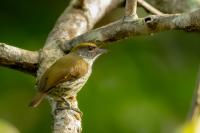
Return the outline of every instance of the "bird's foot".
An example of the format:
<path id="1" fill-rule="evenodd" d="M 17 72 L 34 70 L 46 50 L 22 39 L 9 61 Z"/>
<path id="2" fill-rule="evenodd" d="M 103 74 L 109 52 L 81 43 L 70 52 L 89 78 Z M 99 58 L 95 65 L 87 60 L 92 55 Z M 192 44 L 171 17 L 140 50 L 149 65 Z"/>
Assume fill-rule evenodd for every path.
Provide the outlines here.
<path id="1" fill-rule="evenodd" d="M 65 98 L 62 97 L 62 99 L 64 102 L 65 103 L 62 102 L 61 104 L 57 104 L 57 110 L 64 110 L 65 109 L 74 111 L 79 114 L 80 114 L 81 118 L 83 114 L 82 112 L 81 112 L 79 108 L 76 108 L 72 107 L 71 103 Z"/>

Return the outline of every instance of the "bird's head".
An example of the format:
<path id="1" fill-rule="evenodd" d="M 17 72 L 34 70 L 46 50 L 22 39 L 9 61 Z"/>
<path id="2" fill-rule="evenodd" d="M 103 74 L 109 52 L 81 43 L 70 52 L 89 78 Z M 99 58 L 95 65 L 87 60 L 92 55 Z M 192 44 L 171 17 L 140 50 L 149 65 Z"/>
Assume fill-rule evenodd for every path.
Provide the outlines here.
<path id="1" fill-rule="evenodd" d="M 93 61 L 99 56 L 104 53 L 106 53 L 107 50 L 106 49 L 102 49 L 97 46 L 96 44 L 92 43 L 80 43 L 80 44 L 74 47 L 71 52 L 73 52 L 77 54 L 87 60 L 91 60 Z"/>

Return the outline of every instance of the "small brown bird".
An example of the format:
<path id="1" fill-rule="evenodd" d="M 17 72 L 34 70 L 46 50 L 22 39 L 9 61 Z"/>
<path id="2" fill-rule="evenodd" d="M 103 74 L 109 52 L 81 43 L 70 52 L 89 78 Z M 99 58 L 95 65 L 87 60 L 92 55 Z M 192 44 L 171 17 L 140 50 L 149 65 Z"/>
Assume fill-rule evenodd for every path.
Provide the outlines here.
<path id="1" fill-rule="evenodd" d="M 92 65 L 96 58 L 100 55 L 106 52 L 106 50 L 105 49 L 101 49 L 98 47 L 93 43 L 81 43 L 71 50 L 72 51 L 68 54 L 59 59 L 49 68 L 46 71 L 42 76 L 38 84 L 38 92 L 29 105 L 29 106 L 33 107 L 37 107 L 46 95 L 50 96 L 54 99 L 61 99 L 65 98 L 69 96 L 75 96 L 80 89 L 82 88 L 87 81 L 92 71 Z M 56 87 L 61 84 L 59 83 L 63 83 L 65 84 L 65 88 L 60 87 Z"/>

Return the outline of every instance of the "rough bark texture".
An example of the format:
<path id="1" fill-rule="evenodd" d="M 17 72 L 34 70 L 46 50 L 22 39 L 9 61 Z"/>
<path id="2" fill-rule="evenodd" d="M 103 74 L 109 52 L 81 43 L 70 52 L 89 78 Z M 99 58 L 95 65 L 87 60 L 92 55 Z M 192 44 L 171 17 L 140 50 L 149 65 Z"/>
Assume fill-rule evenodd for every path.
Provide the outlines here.
<path id="1" fill-rule="evenodd" d="M 18 48 L 8 45 L 4 43 L 0 43 L 0 65 L 3 66 L 11 68 L 34 75 L 36 74 L 38 62 L 39 57 L 39 53 L 37 52 L 30 51 Z"/>
<path id="2" fill-rule="evenodd" d="M 115 8 L 119 4 L 123 2 L 123 0 L 73 0 L 67 9 L 63 13 L 59 18 L 55 26 L 49 35 L 45 44 L 43 48 L 40 52 L 34 52 L 21 49 L 4 44 L 0 43 L 0 65 L 8 67 L 32 74 L 32 75 L 36 75 L 37 71 L 37 80 L 41 79 L 41 76 L 55 61 L 61 57 L 66 53 L 74 46 L 81 42 L 94 42 L 100 45 L 103 43 L 116 41 L 122 39 L 133 36 L 140 35 L 148 35 L 157 32 L 169 30 L 183 30 L 188 32 L 195 31 L 200 31 L 200 9 L 190 13 L 183 14 L 161 15 L 154 15 L 130 21 L 122 21 L 122 19 L 106 26 L 90 31 L 97 22 L 103 17 L 105 13 Z M 54 120 L 53 131 L 55 133 L 81 133 L 81 118 L 80 114 L 74 111 L 65 109 L 57 109 L 59 102 L 55 101 L 54 99 L 48 98 L 52 107 L 52 112 Z M 157 8 L 165 13 L 172 13 L 179 12 L 188 11 L 195 8 L 200 5 L 200 0 L 148 0 L 151 4 Z M 74 99 L 68 99 L 73 108 L 78 108 L 78 103 L 75 97 Z"/>

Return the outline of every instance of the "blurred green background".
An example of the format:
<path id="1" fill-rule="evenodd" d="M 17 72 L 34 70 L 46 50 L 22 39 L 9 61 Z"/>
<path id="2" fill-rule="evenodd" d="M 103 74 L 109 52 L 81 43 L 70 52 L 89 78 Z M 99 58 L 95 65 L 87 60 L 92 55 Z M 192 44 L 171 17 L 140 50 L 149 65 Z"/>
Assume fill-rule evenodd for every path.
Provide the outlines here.
<path id="1" fill-rule="evenodd" d="M 79 106 L 83 113 L 83 133 L 167 133 L 171 132 L 182 124 L 186 119 L 190 108 L 193 91 L 196 85 L 197 74 L 199 65 L 200 49 L 200 35 L 195 33 L 187 33 L 175 31 L 170 31 L 157 34 L 150 36 L 134 37 L 130 39 L 118 42 L 109 46 L 109 53 L 98 59 L 95 64 L 93 73 L 90 79 L 80 93 L 78 97 L 79 101 Z M 0 11 L 0 41 L 22 48 L 32 50 L 37 50 L 42 47 L 49 32 L 52 28 L 56 20 L 60 14 L 69 3 L 64 0 L 57 1 L 53 0 L 2 0 Z M 47 133 L 52 131 L 50 129 L 52 121 L 50 112 L 51 110 L 47 101 L 43 102 L 38 108 L 34 109 L 28 108 L 27 105 L 35 93 L 34 85 L 35 81 L 34 77 L 20 72 L 2 67 L 0 67 L 0 119 L 9 122 L 14 126 L 22 133 Z"/>

